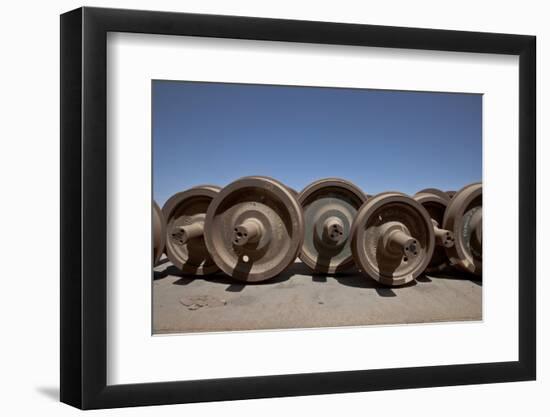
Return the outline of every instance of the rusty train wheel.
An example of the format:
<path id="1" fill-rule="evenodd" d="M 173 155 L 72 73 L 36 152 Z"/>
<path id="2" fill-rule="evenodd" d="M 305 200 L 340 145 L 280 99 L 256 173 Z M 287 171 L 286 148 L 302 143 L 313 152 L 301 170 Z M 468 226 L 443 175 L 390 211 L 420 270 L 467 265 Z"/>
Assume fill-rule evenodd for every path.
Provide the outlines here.
<path id="1" fill-rule="evenodd" d="M 257 282 L 269 279 L 279 274 L 295 260 L 302 244 L 304 229 L 303 214 L 297 200 L 285 185 L 272 178 L 255 176 L 242 178 L 224 187 L 214 199 L 208 209 L 205 224 L 205 242 L 215 262 L 222 271 L 236 279 L 249 282 Z"/>
<path id="2" fill-rule="evenodd" d="M 160 258 L 164 252 L 165 248 L 166 236 L 166 225 L 164 216 L 160 208 L 157 203 L 153 201 L 152 219 L 153 227 L 153 266 L 159 262 Z"/>
<path id="3" fill-rule="evenodd" d="M 464 187 L 455 194 L 448 206 L 444 216 L 443 225 L 444 229 L 453 231 L 455 235 L 455 246 L 446 249 L 447 254 L 452 264 L 460 269 L 480 276 L 482 273 L 482 183 L 474 183 Z"/>
<path id="4" fill-rule="evenodd" d="M 308 186 L 299 194 L 298 199 L 303 209 L 305 226 L 304 242 L 299 257 L 309 267 L 316 272 L 329 273 L 334 273 L 346 270 L 353 266 L 354 262 L 350 247 L 349 236 L 352 223 L 358 210 L 366 200 L 366 196 L 357 186 L 343 179 L 329 178 L 316 181 Z"/>
<path id="5" fill-rule="evenodd" d="M 427 272 L 436 272 L 444 270 L 449 264 L 449 261 L 445 249 L 454 245 L 454 233 L 448 230 L 442 229 L 443 219 L 446 209 L 449 203 L 450 199 L 445 193 L 433 193 L 429 190 L 424 190 L 414 195 L 416 196 L 412 197 L 423 206 L 428 212 L 432 221 L 435 237 L 435 244 L 436 244 L 432 258 L 427 268 Z"/>
<path id="6" fill-rule="evenodd" d="M 212 259 L 204 241 L 204 225 L 207 209 L 213 199 L 218 193 L 221 188 L 214 186 L 206 185 L 192 188 L 174 195 L 164 204 L 163 211 L 167 224 L 167 233 L 166 252 L 167 256 L 174 266 L 181 270 L 184 274 L 199 275 L 205 275 L 217 272 L 218 268 Z"/>
<path id="7" fill-rule="evenodd" d="M 391 286 L 403 285 L 413 280 L 419 275 L 424 272 L 432 257 L 435 244 L 435 239 L 432 222 L 427 211 L 422 205 L 406 195 L 398 192 L 388 192 L 377 195 L 370 199 L 359 209 L 351 230 L 351 248 L 355 261 L 362 271 L 380 283 Z"/>

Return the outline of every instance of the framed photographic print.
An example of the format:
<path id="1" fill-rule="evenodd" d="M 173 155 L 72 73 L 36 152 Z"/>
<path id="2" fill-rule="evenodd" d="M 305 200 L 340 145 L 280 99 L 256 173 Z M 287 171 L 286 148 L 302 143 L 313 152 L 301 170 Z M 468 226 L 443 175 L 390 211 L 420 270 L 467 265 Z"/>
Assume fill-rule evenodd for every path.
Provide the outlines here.
<path id="1" fill-rule="evenodd" d="M 93 8 L 81 8 L 61 15 L 61 401 L 85 409 L 533 380 L 536 375 L 536 250 L 535 37 L 531 36 L 227 16 Z"/>

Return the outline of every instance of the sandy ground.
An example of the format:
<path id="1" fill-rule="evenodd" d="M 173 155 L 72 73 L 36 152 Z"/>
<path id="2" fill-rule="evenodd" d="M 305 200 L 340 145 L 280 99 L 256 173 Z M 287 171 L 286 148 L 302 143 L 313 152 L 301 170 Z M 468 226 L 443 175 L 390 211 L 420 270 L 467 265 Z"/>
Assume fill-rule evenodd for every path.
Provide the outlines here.
<path id="1" fill-rule="evenodd" d="M 299 261 L 281 275 L 267 282 L 256 284 L 242 284 L 221 273 L 207 277 L 195 277 L 178 274 L 178 270 L 166 260 L 155 268 L 153 287 L 153 333 L 175 333 L 240 330 L 300 328 L 453 321 L 478 320 L 482 319 L 482 282 L 473 280 L 471 276 L 449 273 L 437 276 L 431 275 L 420 277 L 417 281 L 403 287 L 393 288 L 384 287 L 357 272 L 332 276 L 312 275 L 309 269 Z"/>

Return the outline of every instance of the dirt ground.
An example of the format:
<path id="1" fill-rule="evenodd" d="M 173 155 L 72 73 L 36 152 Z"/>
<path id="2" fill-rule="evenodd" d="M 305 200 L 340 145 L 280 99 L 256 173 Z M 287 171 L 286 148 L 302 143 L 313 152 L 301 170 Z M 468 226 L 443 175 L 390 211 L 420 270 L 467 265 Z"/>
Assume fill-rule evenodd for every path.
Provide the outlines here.
<path id="1" fill-rule="evenodd" d="M 291 268 L 270 281 L 256 284 L 242 284 L 221 273 L 206 277 L 193 277 L 179 274 L 177 269 L 165 259 L 155 268 L 153 286 L 153 334 L 243 330 L 328 327 L 452 321 L 482 320 L 482 289 L 481 282 L 455 272 L 438 275 L 427 275 L 404 287 L 392 288 L 384 287 L 357 272 L 352 272 L 335 276 L 313 275 L 307 267 L 298 260 Z"/>

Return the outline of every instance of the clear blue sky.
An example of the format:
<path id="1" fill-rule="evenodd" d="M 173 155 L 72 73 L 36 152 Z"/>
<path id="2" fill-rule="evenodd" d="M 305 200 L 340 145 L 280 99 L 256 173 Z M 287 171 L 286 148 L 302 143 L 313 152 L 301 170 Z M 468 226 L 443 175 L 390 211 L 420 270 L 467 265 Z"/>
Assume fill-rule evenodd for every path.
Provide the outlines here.
<path id="1" fill-rule="evenodd" d="M 154 198 L 161 205 L 173 194 L 195 185 L 212 184 L 223 186 L 240 177 L 248 175 L 266 175 L 276 178 L 299 191 L 310 182 L 325 177 L 341 177 L 352 181 L 369 194 L 392 190 L 413 194 L 421 188 L 434 187 L 446 190 L 457 189 L 468 183 L 482 180 L 482 95 L 333 88 L 302 87 L 170 81 L 153 81 L 153 154 Z"/>

